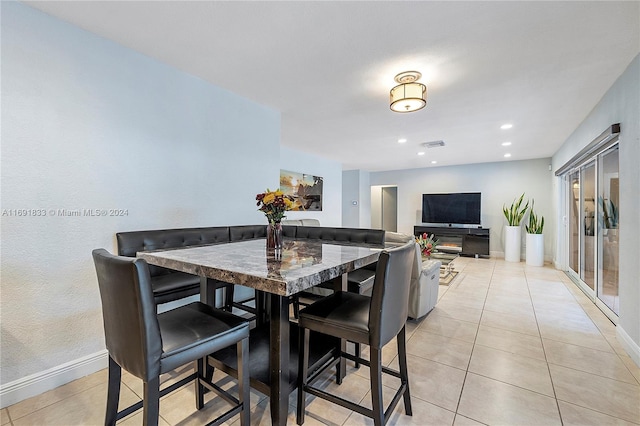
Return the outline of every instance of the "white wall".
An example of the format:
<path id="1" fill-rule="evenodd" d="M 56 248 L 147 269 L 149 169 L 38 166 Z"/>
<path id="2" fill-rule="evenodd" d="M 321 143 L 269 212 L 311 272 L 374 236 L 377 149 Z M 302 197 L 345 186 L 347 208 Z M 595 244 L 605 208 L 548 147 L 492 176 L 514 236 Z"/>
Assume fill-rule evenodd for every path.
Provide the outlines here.
<path id="1" fill-rule="evenodd" d="M 503 204 L 511 205 L 512 200 L 524 192 L 526 198 L 535 199 L 536 212 L 545 217 L 545 259 L 552 259 L 555 242 L 556 225 L 554 213 L 552 209 L 552 173 L 549 169 L 550 159 L 490 163 L 381 172 L 371 172 L 370 185 L 393 185 L 398 187 L 398 232 L 413 234 L 413 226 L 421 224 L 422 193 L 471 192 L 482 192 L 481 222 L 483 227 L 490 228 L 490 251 L 492 256 L 504 256 L 504 241 L 503 234 L 506 221 L 502 212 Z"/>
<path id="2" fill-rule="evenodd" d="M 321 226 L 330 226 L 339 227 L 342 223 L 342 167 L 341 163 L 325 159 L 286 147 L 281 147 L 280 152 L 280 167 L 285 170 L 323 177 L 323 211 L 291 211 L 286 214 L 287 219 L 297 219 L 310 218 L 319 219 Z"/>
<path id="3" fill-rule="evenodd" d="M 255 208 L 255 194 L 278 185 L 280 164 L 280 116 L 277 111 L 264 107 L 53 18 L 17 2 L 2 2 L 1 32 L 2 70 L 2 106 L 1 210 L 26 209 L 45 212 L 45 217 L 2 215 L 1 220 L 1 385 L 6 388 L 7 384 L 104 350 L 101 309 L 90 250 L 100 246 L 115 251 L 115 232 L 125 230 L 260 223 L 265 219 Z M 340 222 L 340 204 L 341 172 L 325 172 L 324 165 L 311 168 L 307 157 L 300 170 L 324 175 L 328 184 L 326 202 L 335 212 L 324 211 L 327 224 Z M 125 216 L 91 217 L 59 217 L 58 209 L 125 209 Z"/>
<path id="4" fill-rule="evenodd" d="M 615 123 L 621 123 L 619 151 L 620 195 L 619 285 L 620 307 L 618 334 L 623 344 L 638 365 L 640 365 L 640 282 L 640 225 L 640 169 L 638 165 L 640 157 L 640 55 L 638 55 L 586 118 L 565 142 L 553 157 L 553 169 L 556 170 L 610 126 Z M 555 204 L 560 205 L 560 190 L 562 186 L 559 178 L 555 178 Z"/>

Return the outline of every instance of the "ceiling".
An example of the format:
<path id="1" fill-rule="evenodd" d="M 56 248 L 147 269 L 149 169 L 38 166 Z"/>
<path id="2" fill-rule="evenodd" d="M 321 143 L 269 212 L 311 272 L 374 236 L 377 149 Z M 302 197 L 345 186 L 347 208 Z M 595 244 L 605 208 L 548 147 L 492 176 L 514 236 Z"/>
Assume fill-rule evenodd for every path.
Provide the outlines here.
<path id="1" fill-rule="evenodd" d="M 281 112 L 282 124 L 282 145 L 343 163 L 343 168 L 376 171 L 551 157 L 640 51 L 640 1 L 623 2 L 493 2 L 344 2 L 309 1 L 291 2 L 130 2 L 26 2 L 31 6 Z M 421 71 L 428 93 L 427 107 L 414 113 L 399 114 L 389 110 L 389 93 L 397 73 L 409 70 Z M 445 147 L 424 149 L 421 143 L 444 139 Z M 499 129 L 505 122 L 514 124 L 510 130 Z M 507 148 L 500 144 L 508 140 L 513 144 Z"/>

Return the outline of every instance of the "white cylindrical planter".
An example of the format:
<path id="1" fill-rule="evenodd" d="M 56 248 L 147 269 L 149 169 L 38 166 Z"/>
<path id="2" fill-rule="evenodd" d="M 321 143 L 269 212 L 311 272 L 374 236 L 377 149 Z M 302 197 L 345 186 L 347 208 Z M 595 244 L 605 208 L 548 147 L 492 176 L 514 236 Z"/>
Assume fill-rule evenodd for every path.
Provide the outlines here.
<path id="1" fill-rule="evenodd" d="M 521 262 L 521 226 L 505 226 L 505 261 L 512 262 Z"/>
<path id="2" fill-rule="evenodd" d="M 544 266 L 544 241 L 543 234 L 530 234 L 526 233 L 526 264 L 532 266 Z"/>

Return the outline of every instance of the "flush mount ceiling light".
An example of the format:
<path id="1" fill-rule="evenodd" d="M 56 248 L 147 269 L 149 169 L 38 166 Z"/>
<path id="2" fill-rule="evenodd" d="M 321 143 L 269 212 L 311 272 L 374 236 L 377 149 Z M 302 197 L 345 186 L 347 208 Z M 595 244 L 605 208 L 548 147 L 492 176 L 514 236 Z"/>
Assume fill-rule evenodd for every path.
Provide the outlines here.
<path id="1" fill-rule="evenodd" d="M 400 84 L 391 89 L 390 94 L 390 109 L 395 112 L 405 113 L 420 110 L 426 106 L 426 86 L 417 82 L 422 76 L 420 72 L 414 71 L 406 71 L 395 76 L 395 81 Z"/>

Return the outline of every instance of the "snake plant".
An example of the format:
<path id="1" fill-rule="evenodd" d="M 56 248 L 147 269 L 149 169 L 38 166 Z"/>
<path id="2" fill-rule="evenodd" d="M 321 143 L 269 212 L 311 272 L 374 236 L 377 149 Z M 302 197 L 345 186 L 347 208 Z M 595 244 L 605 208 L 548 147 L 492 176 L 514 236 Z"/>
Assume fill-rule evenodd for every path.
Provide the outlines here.
<path id="1" fill-rule="evenodd" d="M 532 234 L 542 234 L 543 229 L 544 225 L 544 216 L 538 217 L 535 213 L 533 208 L 535 203 L 532 201 L 532 202 L 529 214 L 529 224 L 525 226 L 527 233 Z"/>
<path id="2" fill-rule="evenodd" d="M 524 199 L 524 193 L 516 200 L 514 200 L 509 208 L 506 208 L 503 204 L 503 212 L 508 222 L 509 226 L 519 226 L 527 210 L 529 205 L 528 199 L 526 203 L 522 208 L 522 203 Z"/>

